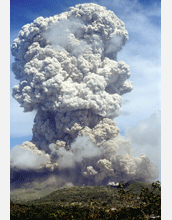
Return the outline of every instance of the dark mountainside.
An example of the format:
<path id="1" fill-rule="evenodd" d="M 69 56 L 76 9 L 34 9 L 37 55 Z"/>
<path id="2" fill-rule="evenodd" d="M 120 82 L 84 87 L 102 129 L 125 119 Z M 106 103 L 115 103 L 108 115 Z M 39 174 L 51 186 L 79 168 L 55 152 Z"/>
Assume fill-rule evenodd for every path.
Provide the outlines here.
<path id="1" fill-rule="evenodd" d="M 59 189 L 53 192 L 48 195 L 44 196 L 39 199 L 29 200 L 21 201 L 23 200 L 15 200 L 11 198 L 11 220 L 16 219 L 103 219 L 160 219 L 161 213 L 161 187 L 159 181 L 151 183 L 153 184 L 133 180 L 126 183 L 120 182 L 118 186 L 83 186 L 71 187 Z"/>

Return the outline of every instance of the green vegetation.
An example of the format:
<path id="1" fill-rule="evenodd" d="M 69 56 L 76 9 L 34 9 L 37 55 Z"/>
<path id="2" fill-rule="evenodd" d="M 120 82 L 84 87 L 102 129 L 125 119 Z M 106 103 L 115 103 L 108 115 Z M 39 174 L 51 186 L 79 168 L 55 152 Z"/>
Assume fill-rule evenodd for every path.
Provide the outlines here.
<path id="1" fill-rule="evenodd" d="M 160 219 L 161 211 L 161 187 L 159 181 L 151 184 L 140 182 L 135 180 L 124 184 L 121 181 L 119 187 L 103 186 L 83 186 L 60 189 L 53 192 L 48 195 L 41 198 L 30 201 L 17 203 L 11 200 L 11 220 L 16 219 L 23 219 L 27 220 L 32 219 L 82 219 L 103 219 L 121 219 L 151 219 L 151 215 L 160 216 L 153 219 Z"/>

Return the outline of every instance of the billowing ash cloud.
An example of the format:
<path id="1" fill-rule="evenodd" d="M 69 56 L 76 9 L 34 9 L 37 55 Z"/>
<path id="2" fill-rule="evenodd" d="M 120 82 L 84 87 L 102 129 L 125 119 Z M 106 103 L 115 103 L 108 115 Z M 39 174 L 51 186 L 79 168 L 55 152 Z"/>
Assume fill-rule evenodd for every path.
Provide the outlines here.
<path id="1" fill-rule="evenodd" d="M 127 42 L 128 34 L 122 21 L 111 11 L 109 11 L 104 7 L 92 3 L 90 4 L 81 4 L 69 8 L 69 11 L 53 17 L 47 18 L 39 17 L 30 24 L 24 25 L 18 36 L 14 41 L 11 47 L 12 54 L 15 58 L 13 65 L 13 72 L 20 83 L 13 88 L 13 96 L 21 105 L 25 112 L 37 110 L 33 127 L 33 137 L 31 142 L 26 142 L 12 149 L 11 154 L 11 166 L 12 170 L 36 170 L 40 172 L 46 171 L 58 175 L 64 175 L 65 170 L 72 172 L 71 181 L 68 174 L 68 181 L 76 185 L 76 179 L 79 184 L 105 184 L 109 181 L 127 181 L 132 179 L 136 179 L 144 181 L 150 181 L 157 177 L 157 169 L 143 153 L 137 158 L 132 157 L 131 144 L 119 135 L 119 130 L 116 124 L 112 119 L 120 115 L 122 99 L 121 95 L 131 91 L 133 87 L 131 82 L 126 80 L 130 77 L 129 67 L 125 62 L 121 61 L 117 62 L 117 54 Z"/>
<path id="2" fill-rule="evenodd" d="M 47 112 L 47 111 L 64 113 L 81 109 L 89 109 L 100 116 L 113 118 L 119 114 L 122 99 L 120 95 L 132 91 L 132 83 L 126 80 L 130 75 L 128 65 L 123 62 L 117 62 L 116 57 L 117 53 L 127 41 L 128 35 L 123 22 L 116 17 L 112 11 L 108 11 L 103 7 L 93 4 L 85 4 L 72 7 L 67 12 L 48 18 L 38 17 L 32 24 L 28 24 L 24 26 L 15 40 L 11 48 L 12 54 L 16 60 L 13 65 L 13 71 L 17 79 L 20 79 L 20 84 L 13 88 L 13 97 L 19 102 L 26 112 L 35 109 L 40 109 Z"/>

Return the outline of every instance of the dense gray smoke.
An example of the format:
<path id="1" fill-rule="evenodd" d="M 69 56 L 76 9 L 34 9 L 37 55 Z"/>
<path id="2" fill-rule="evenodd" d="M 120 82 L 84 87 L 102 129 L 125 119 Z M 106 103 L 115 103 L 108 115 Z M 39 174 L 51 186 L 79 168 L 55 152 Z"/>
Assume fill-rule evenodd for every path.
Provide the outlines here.
<path id="1" fill-rule="evenodd" d="M 21 105 L 25 112 L 37 110 L 33 127 L 33 139 L 29 142 L 25 142 L 20 146 L 15 146 L 11 151 L 11 170 L 35 170 L 39 173 L 44 171 L 59 175 L 65 176 L 63 170 L 72 170 L 71 181 L 74 185 L 77 178 L 78 184 L 95 184 L 99 185 L 111 181 L 118 182 L 122 180 L 127 181 L 133 179 L 137 179 L 143 181 L 153 181 L 157 176 L 157 169 L 144 154 L 134 158 L 132 155 L 131 144 L 119 135 L 119 130 L 113 118 L 119 116 L 121 111 L 122 95 L 131 91 L 133 87 L 131 81 L 126 81 L 130 76 L 129 67 L 125 62 L 121 61 L 117 62 L 117 52 L 120 51 L 127 41 L 128 35 L 123 22 L 112 12 L 101 6 L 92 3 L 90 4 L 81 4 L 69 8 L 69 11 L 53 17 L 47 18 L 39 17 L 30 24 L 24 25 L 18 36 L 14 41 L 11 47 L 12 54 L 15 58 L 13 65 L 13 72 L 20 83 L 13 88 L 13 96 Z M 70 177 L 69 172 L 66 178 L 69 182 Z"/>

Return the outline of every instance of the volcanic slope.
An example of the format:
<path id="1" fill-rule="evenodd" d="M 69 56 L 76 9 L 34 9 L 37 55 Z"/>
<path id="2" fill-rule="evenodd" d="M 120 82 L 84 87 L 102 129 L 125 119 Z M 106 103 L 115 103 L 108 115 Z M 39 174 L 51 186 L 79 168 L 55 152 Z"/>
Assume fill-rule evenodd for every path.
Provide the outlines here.
<path id="1" fill-rule="evenodd" d="M 85 220 L 92 219 L 112 219 L 116 220 L 127 219 L 161 219 L 161 190 L 160 181 L 150 184 L 145 183 L 134 180 L 135 181 L 130 181 L 125 184 L 124 185 L 121 181 L 118 187 L 106 186 L 83 186 L 66 188 L 55 191 L 44 197 L 30 201 L 21 203 L 16 203 L 11 200 L 10 207 L 10 212 L 11 220 L 15 219 L 50 219 L 81 219 Z"/>
<path id="2" fill-rule="evenodd" d="M 130 202 L 134 202 L 138 203 L 138 201 L 141 201 L 139 196 L 138 196 L 142 191 L 142 187 L 147 188 L 156 195 L 160 195 L 160 191 L 156 189 L 155 191 L 153 187 L 152 188 L 152 184 L 135 180 L 123 184 L 124 193 L 122 197 L 120 193 L 121 188 L 119 187 L 105 186 L 86 186 L 68 187 L 59 189 L 54 191 L 47 195 L 45 195 L 45 189 L 38 190 L 35 188 L 30 189 L 36 198 L 33 200 L 30 199 L 28 193 L 22 189 L 18 189 L 20 200 L 16 200 L 17 196 L 17 193 L 15 198 L 12 194 L 11 199 L 11 200 L 16 202 L 18 203 L 35 204 L 41 204 L 62 205 L 68 205 L 73 203 L 78 204 L 76 203 L 88 204 L 91 200 L 91 202 L 95 202 L 100 205 L 109 202 L 109 204 L 119 205 L 120 207 L 123 203 L 123 197 L 124 195 L 127 198 L 131 197 Z M 39 191 L 39 196 L 37 198 L 38 193 L 37 191 Z M 20 198 L 25 198 L 25 200 L 23 200 Z M 41 191 L 42 193 L 42 198 L 41 195 Z"/>

